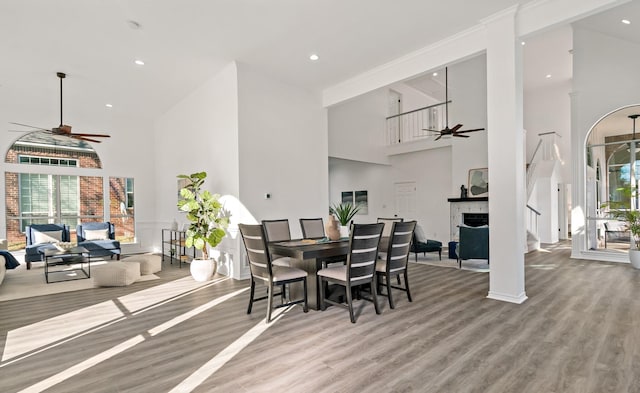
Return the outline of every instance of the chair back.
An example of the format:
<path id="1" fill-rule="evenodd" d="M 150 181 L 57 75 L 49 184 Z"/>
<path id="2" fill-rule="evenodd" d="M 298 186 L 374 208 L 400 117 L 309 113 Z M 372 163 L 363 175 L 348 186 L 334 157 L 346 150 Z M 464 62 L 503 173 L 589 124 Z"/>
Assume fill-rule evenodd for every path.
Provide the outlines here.
<path id="1" fill-rule="evenodd" d="M 26 244 L 28 246 L 44 242 L 40 238 L 49 238 L 45 242 L 50 242 L 50 239 L 54 239 L 59 241 L 68 242 L 70 241 L 70 232 L 69 227 L 65 224 L 34 224 L 28 226 L 25 228 Z"/>
<path id="2" fill-rule="evenodd" d="M 291 240 L 290 228 L 288 219 L 280 219 L 278 220 L 262 220 L 262 225 L 263 225 L 267 243 L 274 242 Z"/>
<path id="3" fill-rule="evenodd" d="M 318 218 L 306 219 L 300 218 L 300 224 L 303 236 L 303 238 L 308 239 L 320 239 L 325 237 L 324 226 L 322 218 Z"/>
<path id="4" fill-rule="evenodd" d="M 392 224 L 395 222 L 403 222 L 403 218 L 396 217 L 392 218 L 379 218 L 381 217 L 377 218 L 377 222 L 385 224 L 383 230 L 382 237 L 388 237 L 390 236 Z"/>
<path id="5" fill-rule="evenodd" d="M 383 229 L 384 223 L 377 223 L 375 224 L 351 224 L 349 246 L 349 253 L 347 257 L 347 282 L 357 285 L 362 282 L 370 282 L 375 272 L 375 265 L 378 253 L 378 247 Z"/>
<path id="6" fill-rule="evenodd" d="M 250 270 L 253 277 L 268 280 L 272 275 L 272 267 L 263 225 L 255 225 L 239 224 L 239 229 L 241 233 L 249 262 Z"/>
<path id="7" fill-rule="evenodd" d="M 459 229 L 459 236 L 458 253 L 459 259 L 489 259 L 489 227 L 487 226 L 476 227 L 460 226 Z"/>
<path id="8" fill-rule="evenodd" d="M 386 254 L 387 254 L 386 267 L 388 272 L 393 272 L 403 270 L 406 268 L 410 252 L 410 247 L 416 226 L 416 221 L 409 221 L 407 222 L 394 222 L 392 226 L 388 248 Z"/>
<path id="9" fill-rule="evenodd" d="M 86 222 L 76 226 L 76 234 L 78 242 L 83 242 L 87 240 L 87 237 L 91 238 L 95 238 L 100 231 L 105 231 L 106 237 L 111 240 L 115 240 L 115 227 L 112 223 L 108 222 Z M 87 232 L 88 231 L 96 231 L 95 233 Z"/>

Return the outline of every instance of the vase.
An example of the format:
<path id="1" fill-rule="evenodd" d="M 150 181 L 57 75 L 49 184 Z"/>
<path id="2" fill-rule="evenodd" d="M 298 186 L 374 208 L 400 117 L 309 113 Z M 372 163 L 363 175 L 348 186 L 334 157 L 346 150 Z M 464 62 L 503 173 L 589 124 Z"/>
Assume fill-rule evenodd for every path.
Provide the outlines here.
<path id="1" fill-rule="evenodd" d="M 341 225 L 340 227 L 339 225 L 340 238 L 348 238 L 350 234 L 349 231 L 350 227 L 347 225 Z"/>
<path id="2" fill-rule="evenodd" d="M 190 264 L 190 270 L 191 274 L 195 281 L 203 282 L 211 280 L 212 276 L 216 273 L 217 268 L 217 264 L 215 259 L 211 258 L 209 259 L 193 259 Z"/>
<path id="3" fill-rule="evenodd" d="M 325 225 L 325 232 L 327 237 L 331 240 L 338 240 L 340 237 L 340 232 L 338 228 L 338 222 L 333 215 L 330 215 L 326 224 Z"/>

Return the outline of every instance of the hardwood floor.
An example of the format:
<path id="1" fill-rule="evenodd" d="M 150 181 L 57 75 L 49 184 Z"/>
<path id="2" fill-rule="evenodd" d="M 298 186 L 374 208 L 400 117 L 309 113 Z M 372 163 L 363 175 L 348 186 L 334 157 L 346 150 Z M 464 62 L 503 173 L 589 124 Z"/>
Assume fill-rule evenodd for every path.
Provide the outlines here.
<path id="1" fill-rule="evenodd" d="M 410 282 L 414 301 L 410 304 L 403 292 L 395 292 L 396 308 L 392 311 L 381 297 L 382 315 L 376 315 L 370 301 L 357 304 L 358 323 L 351 325 L 347 311 L 336 307 L 304 314 L 299 306 L 287 310 L 273 323 L 264 325 L 266 301 L 254 304 L 254 314 L 246 315 L 248 281 L 223 280 L 195 289 L 186 284 L 184 296 L 169 292 L 173 282 L 189 272 L 165 265 L 161 277 L 169 295 L 152 290 L 159 282 L 147 282 L 124 288 L 104 288 L 0 302 L 0 346 L 3 356 L 0 366 L 0 391 L 95 392 L 167 392 L 172 391 L 223 392 L 640 392 L 640 299 L 634 292 L 640 289 L 640 272 L 625 264 L 570 260 L 570 246 L 566 243 L 526 255 L 526 291 L 529 298 L 522 306 L 487 299 L 489 275 L 481 273 L 411 263 Z M 47 320 L 70 312 L 67 320 Z M 31 337 L 22 335 L 32 323 Z M 67 338 L 60 331 L 76 332 Z"/>

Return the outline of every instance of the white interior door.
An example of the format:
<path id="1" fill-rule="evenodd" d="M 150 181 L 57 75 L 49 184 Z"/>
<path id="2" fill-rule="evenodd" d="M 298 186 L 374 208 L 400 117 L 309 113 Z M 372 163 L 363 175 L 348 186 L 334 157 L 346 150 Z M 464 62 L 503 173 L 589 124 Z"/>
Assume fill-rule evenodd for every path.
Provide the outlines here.
<path id="1" fill-rule="evenodd" d="M 417 204 L 417 189 L 416 182 L 399 182 L 394 184 L 395 194 L 395 216 L 403 218 L 415 218 L 417 214 L 416 208 Z"/>

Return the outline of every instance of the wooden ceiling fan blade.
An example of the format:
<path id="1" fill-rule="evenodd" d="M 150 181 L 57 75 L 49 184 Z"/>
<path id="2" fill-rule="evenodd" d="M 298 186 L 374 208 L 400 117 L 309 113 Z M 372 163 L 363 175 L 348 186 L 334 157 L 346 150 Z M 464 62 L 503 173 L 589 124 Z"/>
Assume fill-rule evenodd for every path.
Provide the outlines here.
<path id="1" fill-rule="evenodd" d="M 101 141 L 94 139 L 88 138 L 83 136 L 79 136 L 76 134 L 69 134 L 70 137 L 76 139 L 80 140 L 93 142 L 97 143 L 101 143 Z"/>
<path id="2" fill-rule="evenodd" d="M 442 138 L 443 135 L 441 133 L 439 136 L 434 139 L 434 141 L 437 141 Z"/>
<path id="3" fill-rule="evenodd" d="M 464 130 L 456 132 L 457 134 L 473 132 L 485 130 L 484 128 L 480 128 L 476 129 Z"/>
<path id="4" fill-rule="evenodd" d="M 451 129 L 450 131 L 454 134 L 458 131 L 457 130 L 461 128 L 462 126 L 462 124 L 458 124 L 452 128 Z"/>
<path id="5" fill-rule="evenodd" d="M 19 123 L 13 122 L 9 122 L 9 124 L 17 125 L 31 128 L 40 130 L 52 132 L 52 130 L 51 129 L 47 129 L 30 125 Z"/>
<path id="6" fill-rule="evenodd" d="M 110 137 L 110 135 L 104 134 L 100 134 L 82 133 L 71 133 L 70 135 L 86 137 Z"/>
<path id="7" fill-rule="evenodd" d="M 451 135 L 455 137 L 470 138 L 469 137 L 468 135 L 461 135 L 458 133 L 454 133 L 456 134 Z"/>

